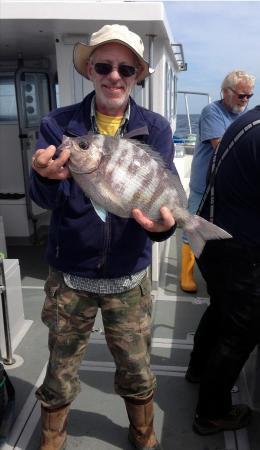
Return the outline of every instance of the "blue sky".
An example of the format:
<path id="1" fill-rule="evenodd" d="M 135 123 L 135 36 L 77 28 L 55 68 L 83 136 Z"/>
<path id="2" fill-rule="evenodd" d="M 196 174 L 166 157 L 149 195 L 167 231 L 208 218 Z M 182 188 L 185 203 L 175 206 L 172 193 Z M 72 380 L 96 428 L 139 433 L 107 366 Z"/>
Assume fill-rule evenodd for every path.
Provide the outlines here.
<path id="1" fill-rule="evenodd" d="M 180 1 L 170 0 L 164 2 L 170 27 L 175 41 L 183 44 L 184 54 L 188 66 L 188 70 L 179 74 L 178 79 L 178 90 L 191 90 L 208 92 L 214 101 L 220 98 L 220 84 L 227 73 L 235 69 L 240 69 L 248 71 L 256 76 L 256 84 L 253 97 L 248 104 L 251 108 L 260 102 L 260 48 L 259 44 L 260 22 L 260 1 Z M 206 104 L 204 99 L 199 101 L 192 99 L 190 103 L 190 113 L 200 113 L 202 107 Z M 179 101 L 178 107 L 179 113 L 183 112 L 185 102 Z"/>

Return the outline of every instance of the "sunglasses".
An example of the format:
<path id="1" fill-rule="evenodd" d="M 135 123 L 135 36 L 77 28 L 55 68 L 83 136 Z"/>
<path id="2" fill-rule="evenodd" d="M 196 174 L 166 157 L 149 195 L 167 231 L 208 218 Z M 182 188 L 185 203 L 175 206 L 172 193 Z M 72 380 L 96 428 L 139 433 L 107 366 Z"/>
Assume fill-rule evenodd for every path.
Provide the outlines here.
<path id="1" fill-rule="evenodd" d="M 239 94 L 234 90 L 231 88 L 229 88 L 233 93 L 237 95 L 238 98 L 242 100 L 242 99 L 247 98 L 245 99 L 249 99 L 255 94 L 251 93 L 253 94 Z"/>
<path id="2" fill-rule="evenodd" d="M 106 75 L 110 74 L 113 70 L 115 66 L 109 63 L 95 63 L 94 68 L 95 72 L 100 75 Z M 134 75 L 136 73 L 137 69 L 133 66 L 132 66 L 125 64 L 119 64 L 117 68 L 118 73 L 123 77 L 130 77 Z"/>

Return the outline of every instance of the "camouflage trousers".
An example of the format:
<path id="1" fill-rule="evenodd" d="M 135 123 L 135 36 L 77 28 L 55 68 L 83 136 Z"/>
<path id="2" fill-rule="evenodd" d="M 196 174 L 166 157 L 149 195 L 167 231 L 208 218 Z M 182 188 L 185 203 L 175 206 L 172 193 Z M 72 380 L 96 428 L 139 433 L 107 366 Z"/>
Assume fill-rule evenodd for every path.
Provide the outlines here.
<path id="1" fill-rule="evenodd" d="M 156 382 L 155 377 L 150 369 L 151 319 L 152 302 L 150 292 L 150 281 L 146 276 L 138 286 L 126 292 L 118 294 L 95 294 L 69 288 L 64 282 L 62 273 L 51 270 L 45 286 L 46 297 L 42 312 L 42 320 L 49 329 L 49 347 L 50 355 L 46 375 L 42 385 L 38 389 L 36 393 L 37 398 L 47 406 L 55 408 L 72 402 L 80 391 L 80 382 L 78 373 L 95 320 L 99 307 L 101 311 L 107 344 L 115 362 L 116 368 L 114 383 L 115 391 L 123 397 L 136 398 L 145 398 L 154 390 Z"/>

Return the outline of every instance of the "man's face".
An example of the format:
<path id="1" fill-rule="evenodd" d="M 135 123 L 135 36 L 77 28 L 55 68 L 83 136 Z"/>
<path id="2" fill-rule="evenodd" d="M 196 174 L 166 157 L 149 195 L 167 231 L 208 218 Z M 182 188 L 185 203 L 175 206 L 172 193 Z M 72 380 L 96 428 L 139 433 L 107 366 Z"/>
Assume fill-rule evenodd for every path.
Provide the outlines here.
<path id="1" fill-rule="evenodd" d="M 130 93 L 136 82 L 137 72 L 128 77 L 120 74 L 120 65 L 125 65 L 137 68 L 137 59 L 132 51 L 123 45 L 115 43 L 107 43 L 96 49 L 87 65 L 87 71 L 89 78 L 93 83 L 96 94 L 96 106 L 98 111 L 107 115 L 122 116 L 127 106 Z M 99 74 L 95 69 L 95 64 L 106 63 L 112 66 L 111 72 L 107 74 Z"/>
<path id="2" fill-rule="evenodd" d="M 248 103 L 249 99 L 250 98 L 246 96 L 251 96 L 252 93 L 253 95 L 253 89 L 252 85 L 249 84 L 244 81 L 240 81 L 235 87 L 231 89 L 231 88 L 224 89 L 223 94 L 223 99 L 224 103 L 228 110 L 234 113 L 240 113 L 244 111 Z"/>

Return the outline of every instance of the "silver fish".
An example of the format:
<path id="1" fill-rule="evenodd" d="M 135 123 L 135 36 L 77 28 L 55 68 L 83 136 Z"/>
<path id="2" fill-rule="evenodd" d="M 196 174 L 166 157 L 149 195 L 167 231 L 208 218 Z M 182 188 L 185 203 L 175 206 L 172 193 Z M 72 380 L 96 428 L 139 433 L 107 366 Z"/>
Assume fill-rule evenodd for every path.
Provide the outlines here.
<path id="1" fill-rule="evenodd" d="M 178 225 L 182 227 L 196 256 L 200 255 L 207 240 L 230 238 L 230 234 L 213 224 L 198 216 L 190 214 L 187 209 L 187 198 L 179 177 L 167 169 L 159 154 L 147 146 L 131 139 L 92 134 L 73 138 L 64 136 L 60 149 L 66 148 L 70 150 L 69 168 L 72 175 L 87 197 L 91 199 L 94 205 L 102 207 L 107 211 L 121 217 L 131 217 L 133 208 L 138 208 L 147 216 L 156 221 L 160 220 L 160 208 L 164 206 L 168 207 Z"/>

